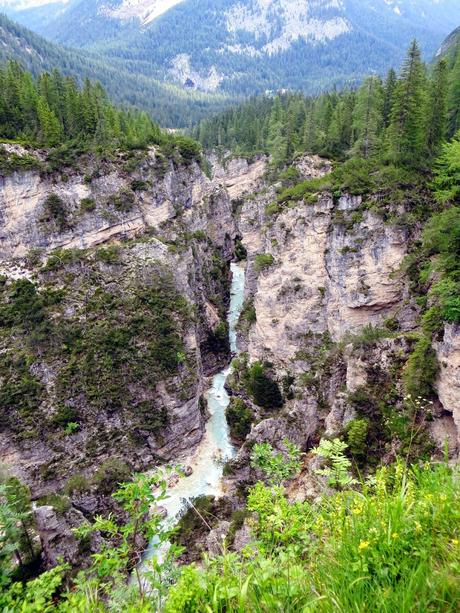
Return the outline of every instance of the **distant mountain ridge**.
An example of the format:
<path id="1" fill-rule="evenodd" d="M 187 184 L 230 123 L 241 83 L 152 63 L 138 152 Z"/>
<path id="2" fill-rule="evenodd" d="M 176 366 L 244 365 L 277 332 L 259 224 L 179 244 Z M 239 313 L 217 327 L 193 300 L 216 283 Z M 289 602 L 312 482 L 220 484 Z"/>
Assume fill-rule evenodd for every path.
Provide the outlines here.
<path id="1" fill-rule="evenodd" d="M 165 83 L 131 70 L 128 62 L 122 59 L 113 58 L 109 61 L 99 55 L 83 50 L 70 49 L 50 42 L 0 14 L 0 61 L 12 59 L 18 61 L 26 68 L 36 74 L 44 70 L 50 71 L 54 68 L 58 68 L 66 75 L 73 76 L 80 81 L 85 77 L 100 81 L 113 101 L 147 110 L 163 127 L 186 127 L 208 114 L 211 109 L 215 110 L 228 105 L 229 100 L 220 95 L 211 96 L 197 92 L 183 91 L 171 84 Z"/>
<path id="2" fill-rule="evenodd" d="M 184 88 L 213 92 L 221 91 L 231 95 L 248 95 L 256 92 L 289 88 L 311 92 L 357 82 L 370 72 L 383 73 L 392 65 L 398 66 L 411 39 L 416 36 L 427 56 L 433 55 L 443 39 L 460 20 L 460 2 L 456 0 L 57 0 L 48 3 L 44 0 L 0 0 L 0 4 L 17 19 L 56 42 L 95 51 L 111 59 L 128 60 L 133 71 L 158 80 L 171 81 Z"/>

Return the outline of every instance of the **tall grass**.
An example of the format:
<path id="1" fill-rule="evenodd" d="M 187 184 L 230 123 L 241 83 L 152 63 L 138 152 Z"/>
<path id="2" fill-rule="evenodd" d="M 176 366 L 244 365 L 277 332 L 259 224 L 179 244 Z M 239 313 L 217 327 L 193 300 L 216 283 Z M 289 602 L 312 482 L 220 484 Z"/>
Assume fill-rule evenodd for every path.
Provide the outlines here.
<path id="1" fill-rule="evenodd" d="M 180 582 L 171 590 L 166 609 L 167 613 L 194 612 L 320 612 L 336 611 L 345 613 L 366 611 L 393 612 L 457 611 L 460 600 L 460 484 L 457 476 L 445 465 L 406 468 L 401 462 L 392 467 L 380 469 L 372 483 L 364 484 L 360 489 L 340 492 L 317 503 L 289 504 L 280 488 L 270 488 L 258 483 L 247 498 L 255 541 L 240 554 L 232 553 L 207 561 L 202 571 L 193 566 L 184 568 Z"/>

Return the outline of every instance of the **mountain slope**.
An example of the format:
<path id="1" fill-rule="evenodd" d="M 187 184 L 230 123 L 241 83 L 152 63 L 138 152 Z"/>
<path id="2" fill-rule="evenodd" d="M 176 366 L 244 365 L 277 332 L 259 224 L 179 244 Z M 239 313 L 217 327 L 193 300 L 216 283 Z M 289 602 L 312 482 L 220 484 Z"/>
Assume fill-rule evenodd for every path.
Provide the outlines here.
<path id="1" fill-rule="evenodd" d="M 136 106 L 148 110 L 161 125 L 179 127 L 186 125 L 206 115 L 210 108 L 216 109 L 223 106 L 227 100 L 222 96 L 211 96 L 195 92 L 185 92 L 175 86 L 155 80 L 150 75 L 136 74 L 127 60 L 114 58 L 108 60 L 87 51 L 69 49 L 49 42 L 36 34 L 13 22 L 5 16 L 0 15 L 0 60 L 14 59 L 20 62 L 34 73 L 44 70 L 61 69 L 63 73 L 81 79 L 87 77 L 101 82 L 112 99 L 124 104 Z"/>
<path id="2" fill-rule="evenodd" d="M 51 4 L 54 19 L 37 24 L 37 7 L 31 9 L 30 4 L 41 0 L 23 0 L 30 8 L 15 12 L 17 17 L 46 36 L 58 42 L 87 48 L 113 58 L 128 60 L 132 70 L 150 77 L 174 82 L 188 89 L 248 94 L 268 89 L 293 88 L 311 92 L 328 87 L 357 81 L 370 72 L 382 73 L 391 65 L 398 64 L 411 39 L 416 37 L 427 55 L 432 55 L 455 23 L 460 22 L 460 4 L 455 0 L 212 0 L 73 0 Z M 2 0 L 10 5 L 18 6 L 17 0 Z"/>

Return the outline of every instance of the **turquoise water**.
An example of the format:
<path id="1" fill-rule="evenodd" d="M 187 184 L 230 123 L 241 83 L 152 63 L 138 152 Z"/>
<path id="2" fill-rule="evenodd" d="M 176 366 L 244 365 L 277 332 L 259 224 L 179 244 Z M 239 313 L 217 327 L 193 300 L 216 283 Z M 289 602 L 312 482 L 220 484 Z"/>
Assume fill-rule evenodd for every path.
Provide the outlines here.
<path id="1" fill-rule="evenodd" d="M 169 512 L 165 521 L 169 524 L 174 524 L 182 510 L 187 507 L 188 500 L 201 495 L 213 495 L 218 496 L 222 494 L 222 472 L 225 461 L 235 456 L 236 451 L 230 440 L 228 425 L 225 416 L 225 411 L 229 403 L 229 397 L 225 389 L 225 383 L 231 371 L 230 365 L 213 377 L 211 386 L 206 394 L 210 416 L 207 422 L 204 436 L 195 454 L 182 464 L 192 466 L 193 472 L 190 477 L 182 477 L 174 487 L 169 490 L 169 497 L 160 504 Z M 243 267 L 235 263 L 231 263 L 232 278 L 230 307 L 228 314 L 230 348 L 233 354 L 238 353 L 236 328 L 244 300 L 245 271 Z M 150 558 L 154 555 L 161 555 L 156 549 L 156 542 L 154 538 L 145 557 Z"/>

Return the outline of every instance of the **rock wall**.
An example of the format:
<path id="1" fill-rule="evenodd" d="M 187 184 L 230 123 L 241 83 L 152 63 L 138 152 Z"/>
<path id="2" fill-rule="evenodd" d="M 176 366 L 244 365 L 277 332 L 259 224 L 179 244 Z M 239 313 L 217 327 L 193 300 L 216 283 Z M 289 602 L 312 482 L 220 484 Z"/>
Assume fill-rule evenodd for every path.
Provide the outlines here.
<path id="1" fill-rule="evenodd" d="M 140 403 L 151 403 L 152 411 L 166 407 L 168 420 L 159 432 L 133 437 L 135 412 L 103 411 L 96 413 L 78 397 L 71 401 L 81 416 L 78 431 L 58 435 L 47 427 L 59 410 L 55 392 L 61 363 L 54 358 L 35 359 L 30 368 L 31 375 L 47 390 L 40 409 L 40 435 L 32 434 L 30 439 L 15 436 L 2 420 L 0 430 L 0 461 L 31 487 L 34 498 L 58 491 L 69 477 L 79 472 L 90 478 L 102 463 L 113 457 L 123 458 L 132 470 L 143 470 L 161 461 L 175 461 L 190 453 L 202 438 L 205 422 L 205 412 L 200 400 L 207 376 L 228 359 L 228 346 L 215 333 L 225 320 L 229 286 L 228 262 L 233 255 L 236 230 L 225 171 L 220 167 L 213 179 L 208 178 L 197 164 L 178 165 L 152 148 L 147 153 L 119 154 L 115 160 L 98 161 L 84 156 L 76 165 L 45 174 L 36 171 L 20 172 L 0 178 L 0 270 L 8 286 L 15 279 L 30 279 L 38 289 L 66 290 L 66 298 L 53 315 L 57 321 L 84 317 L 85 304 L 97 292 L 109 292 L 128 297 L 139 287 L 148 287 L 155 276 L 170 276 L 175 290 L 187 300 L 191 316 L 184 322 L 183 337 L 187 361 L 173 377 L 159 382 L 153 390 L 137 384 L 128 392 Z M 243 194 L 263 170 L 264 162 L 260 160 L 253 164 L 233 162 L 231 174 L 232 186 Z M 98 247 L 117 246 L 116 262 L 99 260 Z M 57 197 L 59 211 L 49 209 L 49 196 Z"/>

